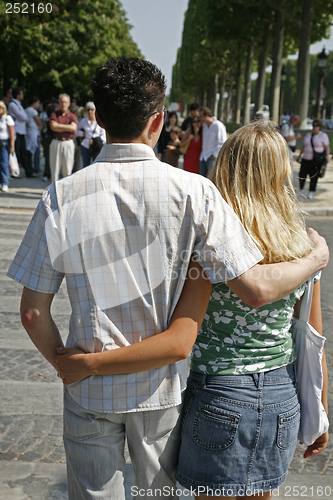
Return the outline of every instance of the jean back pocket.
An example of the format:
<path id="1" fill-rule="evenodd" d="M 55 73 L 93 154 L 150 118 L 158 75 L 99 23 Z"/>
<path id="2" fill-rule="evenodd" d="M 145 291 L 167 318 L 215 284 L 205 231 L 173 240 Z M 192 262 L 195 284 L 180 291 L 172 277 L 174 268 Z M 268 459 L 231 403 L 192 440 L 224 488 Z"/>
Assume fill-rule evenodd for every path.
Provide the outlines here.
<path id="1" fill-rule="evenodd" d="M 208 449 L 222 450 L 227 448 L 234 442 L 241 417 L 242 416 L 238 413 L 226 410 L 210 404 L 200 403 L 196 414 L 193 426 L 193 438 L 196 443 L 202 447 Z"/>
<path id="2" fill-rule="evenodd" d="M 279 448 L 284 449 L 288 449 L 294 442 L 297 439 L 299 430 L 300 422 L 300 406 L 299 404 L 291 410 L 285 413 L 279 414 L 278 419 L 278 425 L 277 444 Z"/>

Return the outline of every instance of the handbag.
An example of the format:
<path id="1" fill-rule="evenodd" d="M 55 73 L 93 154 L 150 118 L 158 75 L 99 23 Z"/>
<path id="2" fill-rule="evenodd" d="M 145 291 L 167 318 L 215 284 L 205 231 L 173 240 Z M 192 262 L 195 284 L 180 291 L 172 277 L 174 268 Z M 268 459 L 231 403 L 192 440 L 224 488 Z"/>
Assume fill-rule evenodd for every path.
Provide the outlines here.
<path id="1" fill-rule="evenodd" d="M 9 154 L 9 161 L 10 175 L 13 177 L 19 177 L 20 175 L 20 171 L 18 161 L 15 152 Z"/>
<path id="2" fill-rule="evenodd" d="M 189 147 L 189 145 L 191 141 L 191 138 L 186 144 L 180 147 L 179 148 L 180 153 L 183 155 L 185 155 Z"/>
<path id="3" fill-rule="evenodd" d="M 313 143 L 313 135 L 311 135 L 311 143 L 313 151 L 313 160 L 317 167 L 321 167 L 324 164 L 326 164 L 326 153 L 325 149 L 324 151 L 319 153 L 315 151 Z"/>
<path id="4" fill-rule="evenodd" d="M 94 160 L 100 152 L 103 146 L 103 142 L 101 138 L 102 137 L 92 137 L 92 143 L 89 147 L 89 153 L 93 156 Z M 94 135 L 97 126 L 97 122 L 96 124 L 93 133 Z"/>
<path id="5" fill-rule="evenodd" d="M 313 276 L 309 281 L 302 300 L 299 319 L 293 317 L 292 322 L 292 334 L 297 356 L 296 362 L 296 368 L 301 409 L 301 421 L 298 439 L 308 446 L 314 443 L 318 437 L 325 433 L 329 427 L 328 417 L 321 401 L 323 382 L 322 361 L 323 349 L 326 338 L 318 333 L 308 322 L 311 306 L 314 280 Z"/>
<path id="6" fill-rule="evenodd" d="M 320 169 L 319 178 L 323 178 L 326 172 L 327 165 L 325 162 L 321 167 Z"/>

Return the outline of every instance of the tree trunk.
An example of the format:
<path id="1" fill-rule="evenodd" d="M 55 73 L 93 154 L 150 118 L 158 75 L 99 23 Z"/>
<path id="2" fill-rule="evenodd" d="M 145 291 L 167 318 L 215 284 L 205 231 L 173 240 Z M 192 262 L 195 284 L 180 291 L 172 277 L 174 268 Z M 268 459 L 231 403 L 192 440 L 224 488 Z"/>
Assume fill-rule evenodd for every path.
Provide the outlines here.
<path id="1" fill-rule="evenodd" d="M 248 43 L 248 48 L 246 64 L 245 78 L 244 93 L 244 104 L 243 119 L 243 123 L 246 124 L 250 122 L 250 117 L 251 95 L 251 81 L 252 65 L 254 54 L 254 44 L 252 40 Z"/>
<path id="2" fill-rule="evenodd" d="M 306 129 L 308 110 L 309 87 L 310 83 L 310 56 L 309 51 L 313 14 L 313 0 L 303 0 L 302 25 L 300 30 L 299 45 L 299 54 L 297 64 L 297 111 L 300 117 L 300 123 L 299 127 L 302 129 Z"/>
<path id="3" fill-rule="evenodd" d="M 242 62 L 240 56 L 239 57 L 237 68 L 236 82 L 235 83 L 236 90 L 234 106 L 233 121 L 233 130 L 236 130 L 237 126 L 240 125 L 241 109 L 242 86 Z"/>
<path id="4" fill-rule="evenodd" d="M 253 114 L 262 109 L 264 103 L 264 99 L 266 80 L 266 72 L 267 62 L 271 44 L 271 24 L 266 23 L 264 31 L 262 45 L 260 51 L 258 66 L 258 76 L 256 84 L 255 93 L 255 104 Z"/>
<path id="5" fill-rule="evenodd" d="M 214 99 L 213 115 L 217 117 L 218 117 L 218 104 L 219 102 L 217 98 L 218 88 L 219 77 L 218 74 L 215 74 L 214 83 Z"/>
<path id="6" fill-rule="evenodd" d="M 223 123 L 227 126 L 229 122 L 230 109 L 231 103 L 231 99 L 233 88 L 233 84 L 234 83 L 230 82 L 228 90 L 228 95 L 224 108 L 224 116 Z"/>
<path id="7" fill-rule="evenodd" d="M 274 34 L 273 57 L 273 62 L 271 78 L 270 93 L 270 119 L 278 123 L 279 117 L 280 91 L 281 80 L 282 60 L 283 49 L 284 27 L 284 14 L 280 11 L 276 11 L 275 18 L 275 30 Z"/>
<path id="8" fill-rule="evenodd" d="M 220 98 L 218 102 L 218 105 L 217 116 L 220 121 L 223 121 L 223 115 L 224 101 L 223 96 L 225 92 L 225 83 L 226 79 L 225 74 L 224 72 L 221 77 L 220 75 L 219 82 L 219 88 Z"/>

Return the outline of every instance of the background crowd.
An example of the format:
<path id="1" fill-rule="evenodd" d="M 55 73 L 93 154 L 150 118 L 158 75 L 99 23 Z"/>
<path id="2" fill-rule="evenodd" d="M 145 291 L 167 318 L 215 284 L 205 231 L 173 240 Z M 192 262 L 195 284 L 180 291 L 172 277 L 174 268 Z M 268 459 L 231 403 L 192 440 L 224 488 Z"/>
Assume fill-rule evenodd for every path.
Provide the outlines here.
<path id="1" fill-rule="evenodd" d="M 99 153 L 106 140 L 105 132 L 96 121 L 94 102 L 88 102 L 83 106 L 78 105 L 75 99 L 64 93 L 57 98 L 41 103 L 37 95 L 25 100 L 23 88 L 17 87 L 9 90 L 0 102 L 0 192 L 8 192 L 9 178 L 20 178 L 22 168 L 28 178 L 42 175 L 45 182 L 53 181 L 71 174 L 91 164 Z M 170 111 L 165 114 L 165 121 L 159 141 L 155 148 L 155 155 L 164 162 L 179 168 L 179 158 L 184 155 L 183 170 L 207 177 L 214 166 L 219 152 L 227 137 L 226 126 L 215 117 L 210 109 L 193 102 L 190 106 L 190 115 L 184 119 L 179 117 L 175 111 Z M 301 165 L 299 175 L 299 196 L 305 196 L 304 185 L 308 175 L 311 181 L 307 198 L 312 199 L 323 167 L 329 160 L 330 152 L 328 135 L 321 131 L 322 124 L 320 120 L 315 120 L 312 133 L 306 134 L 303 146 L 297 160 Z M 299 115 L 293 115 L 278 128 L 288 144 L 291 162 L 296 148 L 296 141 L 301 136 L 293 130 L 299 121 Z M 45 160 L 43 172 L 40 167 L 41 152 Z"/>

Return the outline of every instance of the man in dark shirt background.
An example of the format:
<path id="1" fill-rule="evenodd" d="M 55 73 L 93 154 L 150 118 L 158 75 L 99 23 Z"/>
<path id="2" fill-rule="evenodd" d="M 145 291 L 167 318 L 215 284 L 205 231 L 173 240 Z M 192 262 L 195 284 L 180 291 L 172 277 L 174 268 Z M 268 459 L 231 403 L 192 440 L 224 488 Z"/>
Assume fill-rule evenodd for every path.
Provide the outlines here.
<path id="1" fill-rule="evenodd" d="M 69 111 L 70 103 L 70 97 L 66 94 L 61 94 L 59 97 L 59 110 L 51 114 L 50 119 L 50 127 L 53 133 L 53 139 L 50 145 L 50 159 L 51 181 L 53 182 L 59 179 L 60 170 L 64 178 L 69 175 L 71 175 L 74 163 L 74 157 L 75 147 L 73 139 L 77 128 L 77 119 L 75 115 Z"/>
<path id="2" fill-rule="evenodd" d="M 197 103 L 192 103 L 190 106 L 190 116 L 186 118 L 182 124 L 181 128 L 184 133 L 189 127 L 190 127 L 195 116 L 199 116 L 199 104 Z"/>

